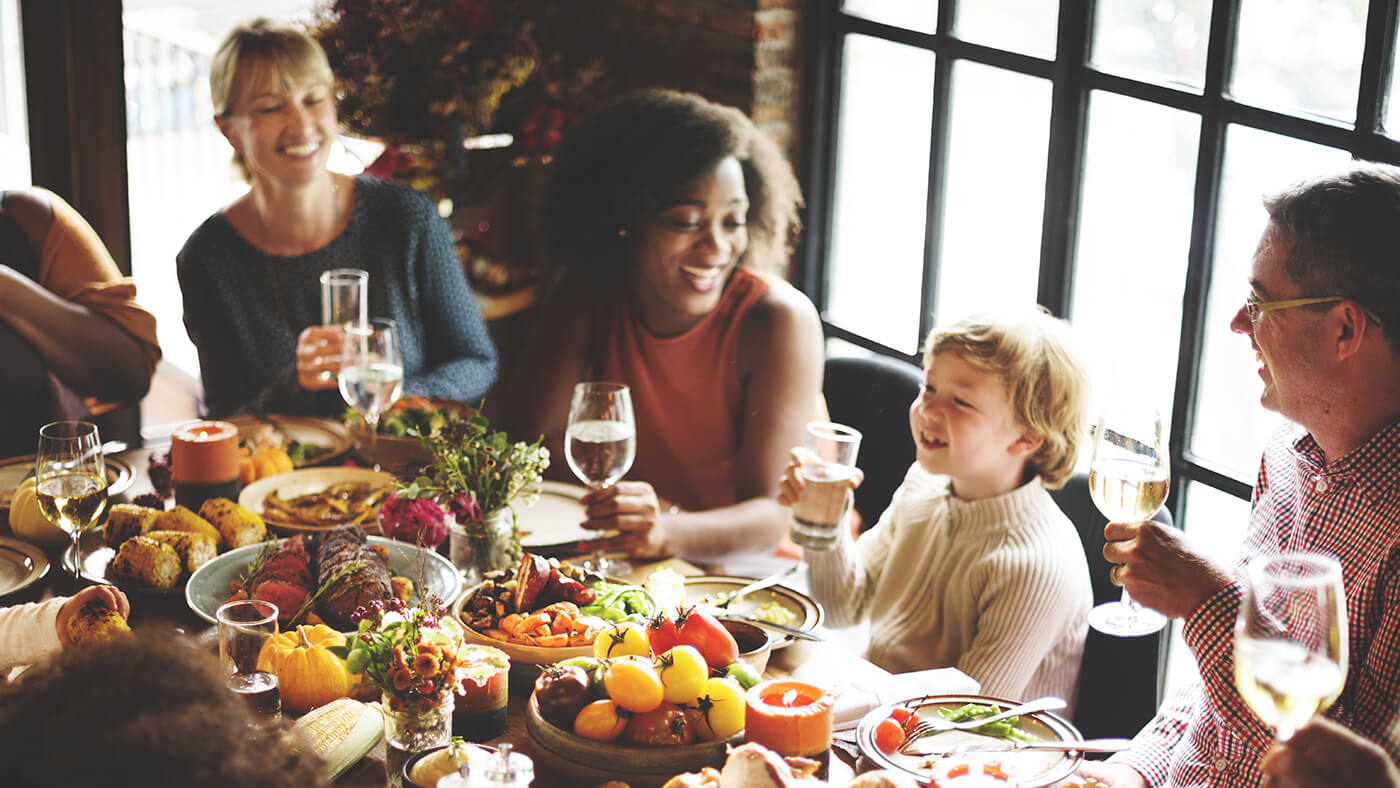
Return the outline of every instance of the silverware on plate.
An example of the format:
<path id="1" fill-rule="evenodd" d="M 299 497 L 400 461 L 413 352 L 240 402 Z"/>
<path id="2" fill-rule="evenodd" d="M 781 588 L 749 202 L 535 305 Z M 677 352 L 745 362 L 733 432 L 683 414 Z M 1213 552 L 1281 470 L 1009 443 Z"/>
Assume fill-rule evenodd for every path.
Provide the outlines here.
<path id="1" fill-rule="evenodd" d="M 722 601 L 715 603 L 713 607 L 723 610 L 727 610 L 729 606 L 751 592 L 769 587 L 776 584 L 799 569 L 802 565 L 800 561 L 781 571 L 747 584 L 730 594 L 726 595 Z"/>
<path id="2" fill-rule="evenodd" d="M 812 641 L 823 641 L 824 637 L 799 628 L 767 621 L 759 618 L 735 613 L 721 609 L 715 609 L 713 612 L 716 617 L 722 619 L 727 618 L 746 622 L 785 633 L 790 636 L 800 639 Z"/>
<path id="3" fill-rule="evenodd" d="M 995 714 L 959 722 L 953 722 L 938 716 L 932 716 L 919 722 L 909 734 L 900 752 L 909 752 L 913 743 L 924 738 L 948 731 L 970 731 L 1007 718 L 1036 712 L 1062 709 L 1067 705 L 1065 700 L 1055 696 L 1045 696 L 1015 706 Z"/>
<path id="4" fill-rule="evenodd" d="M 981 752 L 1037 751 L 1041 750 L 1089 753 L 1107 753 L 1124 751 L 1131 747 L 1133 740 L 1124 738 L 1097 738 L 1099 739 L 1027 742 L 1005 740 L 951 745 L 946 747 L 905 751 L 905 754 L 917 756 L 939 757 Z"/>

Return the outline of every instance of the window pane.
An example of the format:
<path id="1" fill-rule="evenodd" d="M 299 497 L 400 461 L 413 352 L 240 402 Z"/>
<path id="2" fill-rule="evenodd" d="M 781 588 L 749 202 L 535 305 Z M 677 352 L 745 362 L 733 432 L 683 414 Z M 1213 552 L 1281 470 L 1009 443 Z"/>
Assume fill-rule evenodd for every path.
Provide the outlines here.
<path id="1" fill-rule="evenodd" d="M 842 10 L 877 22 L 930 34 L 936 31 L 938 4 L 937 0 L 845 0 Z"/>
<path id="2" fill-rule="evenodd" d="M 1195 429 L 1190 441 L 1193 453 L 1224 466 L 1238 478 L 1253 483 L 1263 445 L 1281 418 L 1258 404 L 1262 386 L 1249 340 L 1230 331 L 1229 322 L 1243 304 L 1253 252 L 1268 220 L 1260 198 L 1305 176 L 1343 165 L 1350 157 L 1346 152 L 1241 126 L 1227 127 L 1226 147 L 1211 280 L 1209 288 Z"/>
<path id="3" fill-rule="evenodd" d="M 1081 223 L 1078 238 L 1071 317 L 1086 348 L 1100 397 L 1135 396 L 1152 401 L 1167 420 L 1174 390 L 1181 318 L 1181 301 L 1188 258 L 1199 124 L 1195 115 L 1096 90 L 1090 97 Z"/>
<path id="4" fill-rule="evenodd" d="M 953 68 L 950 151 L 935 318 L 939 322 L 958 318 L 968 313 L 1014 303 L 1035 304 L 1038 278 L 1051 94 L 1050 82 L 962 60 Z"/>
<path id="5" fill-rule="evenodd" d="M 846 36 L 837 153 L 827 308 L 829 318 L 841 326 L 906 353 L 917 352 L 923 270 L 934 60 L 932 52 L 864 36 Z"/>
<path id="6" fill-rule="evenodd" d="M 1388 97 L 1385 115 L 1382 119 L 1384 127 L 1392 137 L 1400 136 L 1400 85 L 1397 85 L 1397 79 L 1400 75 L 1400 58 L 1393 58 L 1388 90 Z M 1396 40 L 1400 42 L 1400 15 L 1397 15 L 1396 24 Z"/>
<path id="7" fill-rule="evenodd" d="M 1092 62 L 1103 70 L 1152 81 L 1178 84 L 1199 90 L 1203 87 L 1211 7 L 1209 0 L 1115 0 L 1096 4 L 1092 52 Z"/>
<path id="8" fill-rule="evenodd" d="M 1240 12 L 1238 42 L 1232 89 L 1234 95 L 1242 101 L 1267 107 L 1312 113 L 1347 122 L 1355 122 L 1367 0 L 1243 0 Z"/>
<path id="9" fill-rule="evenodd" d="M 27 118 L 21 30 L 19 25 L 18 0 L 0 0 L 0 174 L 7 189 L 31 184 L 30 160 L 27 133 Z"/>
<path id="10" fill-rule="evenodd" d="M 236 4 L 191 3 L 174 0 L 124 0 L 123 9 L 128 161 L 132 259 L 139 301 L 157 316 L 158 336 L 166 360 L 195 378 L 199 375 L 197 355 L 184 327 L 182 299 L 175 271 L 175 257 L 187 238 L 203 221 L 248 188 L 232 171 L 232 150 L 214 124 L 209 88 L 209 66 L 213 52 L 233 26 L 261 15 L 295 21 L 308 21 L 316 0 L 258 0 Z"/>
<path id="11" fill-rule="evenodd" d="M 1173 512 L 1179 525 L 1184 526 L 1191 545 L 1206 556 L 1226 567 L 1234 567 L 1249 519 L 1249 502 L 1200 483 L 1188 484 L 1185 512 Z M 1175 689 L 1198 677 L 1194 657 L 1180 636 L 1180 621 L 1173 624 L 1170 639 L 1166 681 L 1166 694 L 1170 695 Z"/>
<path id="12" fill-rule="evenodd" d="M 1054 0 L 963 0 L 955 6 L 955 34 L 963 40 L 1049 59 L 1055 58 L 1057 24 L 1059 3 Z"/>

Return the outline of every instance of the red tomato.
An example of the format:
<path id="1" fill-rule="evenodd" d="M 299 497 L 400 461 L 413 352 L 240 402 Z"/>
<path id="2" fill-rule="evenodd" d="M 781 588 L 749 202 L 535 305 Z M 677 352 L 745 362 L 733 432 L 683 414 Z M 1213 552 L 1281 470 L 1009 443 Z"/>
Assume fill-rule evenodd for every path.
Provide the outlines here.
<path id="1" fill-rule="evenodd" d="M 664 654 L 672 648 L 679 644 L 675 622 L 662 610 L 649 620 L 646 634 L 652 653 L 657 656 Z"/>
<path id="2" fill-rule="evenodd" d="M 891 712 L 890 717 L 900 723 L 901 726 L 907 736 L 921 721 L 919 715 L 913 710 L 909 708 L 901 706 L 896 706 Z"/>
<path id="3" fill-rule="evenodd" d="M 890 717 L 880 721 L 876 726 L 873 735 L 876 746 L 883 752 L 887 754 L 893 754 L 904 744 L 906 736 L 903 728 L 897 719 Z"/>
<path id="4" fill-rule="evenodd" d="M 691 725 L 680 706 L 672 703 L 665 703 L 650 712 L 634 714 L 627 723 L 622 738 L 625 743 L 646 746 L 661 746 L 687 744 L 694 740 L 694 734 Z"/>
<path id="5" fill-rule="evenodd" d="M 715 616 L 692 607 L 681 609 L 674 623 L 679 643 L 694 646 L 700 651 L 706 662 L 713 669 L 724 668 L 735 661 L 738 656 L 738 647 L 734 638 Z"/>

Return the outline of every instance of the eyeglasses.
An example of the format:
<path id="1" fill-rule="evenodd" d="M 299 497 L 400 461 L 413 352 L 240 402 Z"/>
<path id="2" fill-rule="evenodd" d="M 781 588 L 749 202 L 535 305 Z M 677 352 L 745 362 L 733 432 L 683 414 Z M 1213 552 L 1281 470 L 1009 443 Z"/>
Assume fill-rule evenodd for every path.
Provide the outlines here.
<path id="1" fill-rule="evenodd" d="M 1346 300 L 1345 296 L 1312 297 L 1269 301 L 1262 301 L 1252 292 L 1246 297 L 1245 308 L 1252 324 L 1256 322 L 1263 313 L 1270 311 L 1317 304 L 1334 303 Z M 1368 318 L 1378 326 L 1382 325 L 1381 319 L 1368 310 L 1363 310 Z"/>

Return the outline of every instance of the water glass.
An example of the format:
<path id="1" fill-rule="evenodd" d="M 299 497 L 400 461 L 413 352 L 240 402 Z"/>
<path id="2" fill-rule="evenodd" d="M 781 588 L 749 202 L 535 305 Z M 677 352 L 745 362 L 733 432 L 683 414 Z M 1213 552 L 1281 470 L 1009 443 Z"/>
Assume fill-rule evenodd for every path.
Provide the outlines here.
<path id="1" fill-rule="evenodd" d="M 341 326 L 347 323 L 364 324 L 367 320 L 367 296 L 368 272 L 360 269 L 348 268 L 327 270 L 320 275 L 322 316 L 322 326 Z"/>
<path id="2" fill-rule="evenodd" d="M 848 521 L 852 501 L 851 484 L 861 438 L 861 432 L 848 426 L 830 422 L 812 422 L 807 425 L 802 464 L 798 471 L 804 487 L 794 507 L 791 534 L 793 542 L 807 549 L 828 550 L 835 548 L 840 528 Z"/>
<path id="3" fill-rule="evenodd" d="M 241 600 L 224 604 L 217 609 L 220 663 L 227 675 L 226 683 L 229 689 L 245 698 L 254 713 L 264 719 L 279 719 L 281 708 L 278 681 L 275 674 L 260 668 L 268 666 L 260 658 L 264 648 L 278 633 L 279 610 L 275 604 L 261 600 Z"/>

